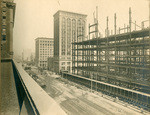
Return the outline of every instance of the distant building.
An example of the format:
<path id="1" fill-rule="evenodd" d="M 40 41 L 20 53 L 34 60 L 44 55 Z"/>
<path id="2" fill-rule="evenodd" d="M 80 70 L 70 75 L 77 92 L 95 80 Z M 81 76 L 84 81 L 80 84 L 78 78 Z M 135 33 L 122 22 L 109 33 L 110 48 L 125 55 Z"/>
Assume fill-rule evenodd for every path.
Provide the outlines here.
<path id="1" fill-rule="evenodd" d="M 35 58 L 35 53 L 33 52 L 31 52 L 30 59 L 30 61 L 34 62 Z"/>
<path id="2" fill-rule="evenodd" d="M 87 15 L 70 12 L 63 11 L 59 11 L 54 14 L 54 60 L 54 68 L 55 72 L 59 73 L 61 71 L 66 71 L 71 72 L 72 66 L 72 42 L 77 42 L 81 41 L 85 39 L 86 29 L 86 19 Z"/>
<path id="3" fill-rule="evenodd" d="M 22 57 L 23 61 L 29 61 L 34 60 L 30 58 L 34 58 L 34 55 L 32 50 L 30 49 L 24 49 L 22 53 Z"/>
<path id="4" fill-rule="evenodd" d="M 53 38 L 49 38 L 39 37 L 40 38 L 36 38 L 35 41 L 35 62 L 36 66 L 42 68 L 43 69 L 47 69 L 47 63 L 48 57 L 53 57 L 53 52 L 54 42 Z"/>
<path id="5" fill-rule="evenodd" d="M 2 0 L 1 10 L 2 14 L 1 23 L 1 31 L 0 29 L 1 33 L 0 31 L 1 35 L 1 58 L 4 59 L 12 59 L 13 57 L 13 30 L 14 24 L 15 10 L 16 4 L 12 2 L 14 1 L 12 0 Z"/>

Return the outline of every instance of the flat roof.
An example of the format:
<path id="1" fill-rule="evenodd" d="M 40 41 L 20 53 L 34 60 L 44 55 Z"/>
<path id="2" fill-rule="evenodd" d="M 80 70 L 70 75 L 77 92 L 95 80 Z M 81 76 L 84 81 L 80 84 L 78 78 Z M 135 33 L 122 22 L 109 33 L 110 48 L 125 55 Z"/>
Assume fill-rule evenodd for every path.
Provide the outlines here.
<path id="1" fill-rule="evenodd" d="M 51 40 L 55 38 L 51 38 L 43 37 L 39 37 L 34 40 L 45 39 L 51 39 Z"/>
<path id="2" fill-rule="evenodd" d="M 60 12 L 68 13 L 73 14 L 82 15 L 87 17 L 87 15 L 85 14 L 72 12 L 68 11 L 58 10 L 53 16 L 53 17 L 59 13 Z"/>

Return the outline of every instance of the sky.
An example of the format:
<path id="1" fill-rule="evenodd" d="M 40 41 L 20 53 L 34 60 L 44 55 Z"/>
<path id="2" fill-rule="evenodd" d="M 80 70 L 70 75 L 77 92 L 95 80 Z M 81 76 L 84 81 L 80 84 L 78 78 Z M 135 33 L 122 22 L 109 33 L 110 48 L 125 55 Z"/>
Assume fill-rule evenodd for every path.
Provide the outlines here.
<path id="1" fill-rule="evenodd" d="M 98 12 L 99 30 L 103 35 L 106 27 L 106 18 L 108 15 L 109 19 L 109 29 L 113 31 L 114 25 L 114 13 L 116 13 L 117 17 L 117 28 L 122 27 L 123 27 L 125 23 L 127 25 L 128 24 L 129 16 L 129 7 L 131 7 L 132 13 L 132 22 L 136 21 L 136 23 L 140 26 L 142 21 L 150 19 L 149 18 L 149 5 L 148 0 L 14 0 L 15 4 L 16 2 L 15 22 L 13 36 L 14 51 L 15 55 L 21 55 L 22 51 L 25 49 L 30 49 L 33 53 L 35 50 L 35 39 L 38 37 L 45 37 L 52 38 L 54 37 L 53 16 L 58 10 L 61 10 L 73 12 L 85 14 L 87 15 L 87 31 L 88 29 L 88 23 L 92 24 L 93 22 L 93 14 L 96 10 L 96 6 L 98 6 Z"/>

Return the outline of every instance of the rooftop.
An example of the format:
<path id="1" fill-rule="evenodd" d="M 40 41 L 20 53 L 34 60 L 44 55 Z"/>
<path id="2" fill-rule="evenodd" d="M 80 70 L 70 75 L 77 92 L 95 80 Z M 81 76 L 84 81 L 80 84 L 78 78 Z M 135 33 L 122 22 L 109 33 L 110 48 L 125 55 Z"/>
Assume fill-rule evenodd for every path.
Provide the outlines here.
<path id="1" fill-rule="evenodd" d="M 60 12 L 73 14 L 80 15 L 87 17 L 87 15 L 85 14 L 78 13 L 66 11 L 60 10 L 58 10 L 53 16 L 53 17 L 59 13 L 60 13 Z"/>
<path id="2" fill-rule="evenodd" d="M 55 38 L 51 38 L 43 37 L 39 37 L 34 40 L 37 40 L 46 39 L 53 40 Z"/>

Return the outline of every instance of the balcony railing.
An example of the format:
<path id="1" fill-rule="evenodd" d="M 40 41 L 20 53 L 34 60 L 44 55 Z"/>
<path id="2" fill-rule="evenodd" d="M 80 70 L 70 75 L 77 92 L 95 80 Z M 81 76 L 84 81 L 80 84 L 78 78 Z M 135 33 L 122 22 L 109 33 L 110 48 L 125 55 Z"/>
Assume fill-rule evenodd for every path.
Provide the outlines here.
<path id="1" fill-rule="evenodd" d="M 2 79 L 6 79 L 6 77 L 8 77 L 10 81 L 11 79 L 15 81 L 14 84 L 16 85 L 12 85 L 10 88 L 13 86 L 15 87 L 16 91 L 17 94 L 16 99 L 18 102 L 19 107 L 18 111 L 18 115 L 20 114 L 35 115 L 66 115 L 66 114 L 61 108 L 54 100 L 54 99 L 49 96 L 31 77 L 26 73 L 22 67 L 22 64 L 17 62 L 14 60 L 2 60 L 2 67 L 5 67 L 2 69 L 7 71 L 5 72 L 3 72 L 4 77 L 2 77 Z M 13 95 L 8 91 L 10 90 L 5 89 L 5 95 L 10 94 L 8 95 Z M 12 99 L 5 99 L 5 103 L 4 101 L 2 104 L 6 103 L 10 104 L 10 103 L 6 101 L 13 100 L 13 97 Z M 3 112 L 3 114 L 8 113 L 6 108 Z M 1 85 L 3 85 L 7 87 L 8 85 L 7 83 L 5 83 Z M 10 71 L 12 71 L 10 75 L 6 73 Z M 8 80 L 1 80 L 7 82 Z M 11 107 L 7 105 L 8 109 Z M 10 70 L 5 70 L 8 68 Z M 7 64 L 8 62 L 9 64 L 9 65 Z M 15 76 L 14 77 L 14 78 L 11 77 Z M 14 82 L 10 83 L 11 84 Z M 5 85 L 4 84 L 7 84 L 7 85 Z M 2 96 L 4 96 L 3 94 Z M 11 98 L 11 96 L 9 97 Z M 10 110 L 9 112 L 11 112 Z M 11 66 L 13 67 L 10 67 Z"/>

